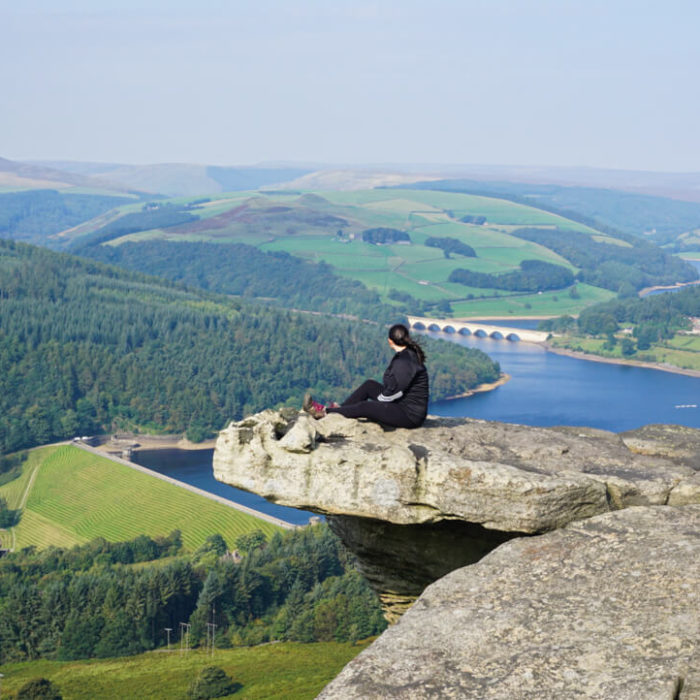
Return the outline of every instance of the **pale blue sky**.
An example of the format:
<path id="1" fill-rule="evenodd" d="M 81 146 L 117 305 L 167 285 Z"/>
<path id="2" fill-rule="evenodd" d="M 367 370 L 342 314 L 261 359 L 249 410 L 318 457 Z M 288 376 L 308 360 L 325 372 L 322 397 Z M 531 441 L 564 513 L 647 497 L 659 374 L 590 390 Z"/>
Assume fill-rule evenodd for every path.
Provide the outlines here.
<path id="1" fill-rule="evenodd" d="M 591 166 L 630 169 L 700 171 L 700 40 L 700 4 L 693 0 L 424 0 L 225 1 L 145 0 L 0 0 L 0 156 L 16 159 L 67 159 L 142 163 L 185 162 L 233 165 L 270 161 L 450 163 Z"/>

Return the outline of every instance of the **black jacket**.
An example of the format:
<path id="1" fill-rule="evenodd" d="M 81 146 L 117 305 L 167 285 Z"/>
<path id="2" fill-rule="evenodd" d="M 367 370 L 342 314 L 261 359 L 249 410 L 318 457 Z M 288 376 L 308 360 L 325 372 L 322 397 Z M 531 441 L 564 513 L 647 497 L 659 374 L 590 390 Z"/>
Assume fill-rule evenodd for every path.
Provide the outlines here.
<path id="1" fill-rule="evenodd" d="M 382 391 L 378 397 L 378 401 L 392 402 L 400 406 L 411 421 L 415 422 L 417 426 L 423 423 L 427 413 L 429 393 L 429 382 L 426 368 L 420 361 L 417 355 L 409 346 L 395 354 L 383 375 Z"/>

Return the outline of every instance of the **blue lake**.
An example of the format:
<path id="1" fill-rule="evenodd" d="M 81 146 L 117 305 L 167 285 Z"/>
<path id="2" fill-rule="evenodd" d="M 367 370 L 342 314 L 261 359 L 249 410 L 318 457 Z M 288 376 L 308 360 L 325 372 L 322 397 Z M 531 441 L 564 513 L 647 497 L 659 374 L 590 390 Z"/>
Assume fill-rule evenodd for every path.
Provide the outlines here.
<path id="1" fill-rule="evenodd" d="M 430 332 L 428 335 L 482 350 L 500 363 L 502 370 L 513 377 L 510 381 L 494 391 L 475 395 L 466 399 L 437 402 L 431 406 L 431 413 L 446 416 L 463 416 L 540 426 L 563 425 L 583 425 L 619 432 L 651 423 L 679 424 L 700 428 L 700 408 L 676 408 L 693 404 L 700 405 L 700 378 L 655 370 L 601 363 L 567 357 L 548 352 L 539 345 Z"/>

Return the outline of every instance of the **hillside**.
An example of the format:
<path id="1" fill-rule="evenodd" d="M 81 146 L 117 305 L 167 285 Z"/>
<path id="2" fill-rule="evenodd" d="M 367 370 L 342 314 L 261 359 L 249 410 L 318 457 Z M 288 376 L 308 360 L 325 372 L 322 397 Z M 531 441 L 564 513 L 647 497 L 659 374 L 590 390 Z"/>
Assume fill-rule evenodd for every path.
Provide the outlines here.
<path id="1" fill-rule="evenodd" d="M 75 251 L 127 265 L 141 258 L 140 270 L 163 275 L 172 248 L 164 247 L 154 254 L 155 242 L 175 243 L 246 244 L 268 253 L 281 252 L 330 266 L 335 273 L 360 282 L 404 313 L 426 312 L 460 316 L 485 314 L 548 315 L 577 312 L 591 304 L 612 297 L 625 282 L 635 290 L 651 284 L 693 280 L 695 270 L 644 240 L 600 229 L 552 212 L 497 197 L 415 189 L 381 189 L 375 190 L 311 193 L 286 192 L 240 193 L 197 200 L 171 200 L 157 204 L 161 211 L 197 217 L 193 220 L 159 225 L 153 222 L 154 208 L 124 210 L 124 215 L 106 226 L 87 227 L 72 242 Z M 502 282 L 501 277 L 518 273 L 530 260 L 557 266 L 556 279 L 522 285 Z M 406 239 L 382 243 L 368 239 L 366 231 L 386 228 L 402 232 Z M 213 282 L 197 255 L 190 254 L 188 266 L 206 288 Z M 219 291 L 236 294 L 241 285 L 234 278 L 216 287 Z M 95 252 L 94 245 L 119 247 L 129 245 L 129 253 Z M 468 283 L 459 283 L 458 269 L 473 273 Z M 576 276 L 576 283 L 566 282 L 565 270 Z M 465 256 L 460 250 L 474 251 Z"/>
<path id="2" fill-rule="evenodd" d="M 266 536 L 259 529 L 230 540 L 213 530 L 194 552 L 183 551 L 178 532 L 154 539 L 142 534 L 128 541 L 109 542 L 101 537 L 71 548 L 24 549 L 7 554 L 0 561 L 0 663 L 40 659 L 68 661 L 87 659 L 131 656 L 158 648 L 167 655 L 182 634 L 181 623 L 188 626 L 181 653 L 198 648 L 212 652 L 211 624 L 216 625 L 216 648 L 248 647 L 270 642 L 357 642 L 377 634 L 386 628 L 376 596 L 357 572 L 346 550 L 324 523 Z M 127 664 L 124 659 L 114 659 L 115 664 Z M 33 624 L 25 625 L 29 615 Z"/>
<path id="3" fill-rule="evenodd" d="M 231 167 L 176 163 L 140 165 L 62 161 L 43 161 L 36 164 L 52 168 L 56 168 L 75 175 L 100 179 L 116 183 L 128 189 L 173 196 L 207 195 L 213 193 L 241 190 L 251 190 L 266 186 L 281 184 L 310 173 L 310 168 L 300 167 L 267 167 L 247 166 Z"/>
<path id="4" fill-rule="evenodd" d="M 79 234 L 81 224 L 88 220 L 92 220 L 106 223 L 110 218 L 109 212 L 119 206 L 127 206 L 137 200 L 135 196 L 116 196 L 108 194 L 80 194 L 52 189 L 38 189 L 14 192 L 0 192 L 0 238 L 10 239 L 55 248 L 61 248 L 70 237 L 61 237 L 56 234 L 74 229 L 73 235 Z"/>
<path id="5" fill-rule="evenodd" d="M 700 202 L 657 196 L 641 192 L 626 192 L 619 189 L 496 181 L 488 182 L 473 180 L 439 180 L 419 183 L 410 187 L 430 190 L 488 195 L 545 208 L 607 230 L 614 230 L 651 240 L 675 252 L 690 250 L 700 251 Z"/>
<path id="6" fill-rule="evenodd" d="M 15 190 L 51 189 L 93 191 L 101 193 L 124 194 L 132 188 L 90 175 L 77 172 L 71 172 L 46 164 L 36 164 L 13 161 L 0 157 L 0 191 Z"/>
<path id="7" fill-rule="evenodd" d="M 675 292 L 637 298 L 617 299 L 594 305 L 584 311 L 577 320 L 565 317 L 542 322 L 543 329 L 555 332 L 556 336 L 551 340 L 553 347 L 615 359 L 659 364 L 663 367 L 675 367 L 696 372 L 700 371 L 700 328 L 697 320 L 700 316 L 700 286 L 693 285 Z"/>
<path id="8" fill-rule="evenodd" d="M 390 356 L 382 326 L 274 309 L 205 292 L 36 247 L 0 240 L 0 451 L 5 452 L 84 434 L 132 427 L 187 434 L 192 440 L 201 440 L 222 427 L 226 421 L 266 407 L 287 403 L 298 406 L 306 390 L 340 399 L 368 375 L 381 374 Z M 500 369 L 484 353 L 436 341 L 426 343 L 432 377 L 431 388 L 434 399 L 449 396 L 498 377 Z"/>
<path id="9" fill-rule="evenodd" d="M 16 550 L 31 546 L 43 549 L 50 546 L 69 547 L 99 538 L 112 542 L 126 541 L 143 534 L 153 537 L 163 537 L 175 530 L 181 530 L 183 547 L 192 553 L 213 533 L 220 533 L 227 542 L 233 543 L 240 535 L 258 529 L 270 536 L 280 529 L 273 524 L 236 510 L 175 485 L 155 478 L 103 457 L 96 456 L 74 446 L 44 448 L 32 451 L 24 464 L 21 475 L 0 487 L 0 496 L 6 499 L 10 508 L 21 513 L 10 542 L 5 542 L 7 536 L 0 535 L 4 545 L 9 544 Z"/>

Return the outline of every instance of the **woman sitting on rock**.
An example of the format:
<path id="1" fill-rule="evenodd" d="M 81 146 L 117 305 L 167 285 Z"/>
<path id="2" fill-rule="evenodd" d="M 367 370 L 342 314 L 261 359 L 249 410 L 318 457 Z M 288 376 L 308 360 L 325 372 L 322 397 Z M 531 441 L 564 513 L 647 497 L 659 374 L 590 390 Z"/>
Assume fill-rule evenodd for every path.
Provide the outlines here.
<path id="1" fill-rule="evenodd" d="M 387 426 L 406 428 L 417 428 L 424 422 L 427 412 L 429 393 L 428 373 L 424 365 L 426 356 L 419 344 L 411 337 L 407 328 L 401 324 L 396 324 L 389 329 L 388 342 L 395 354 L 385 372 L 382 384 L 369 378 L 339 406 L 332 402 L 328 407 L 314 400 L 309 393 L 304 398 L 303 409 L 315 418 L 321 418 L 330 413 L 337 413 L 350 418 L 366 418 Z"/>

